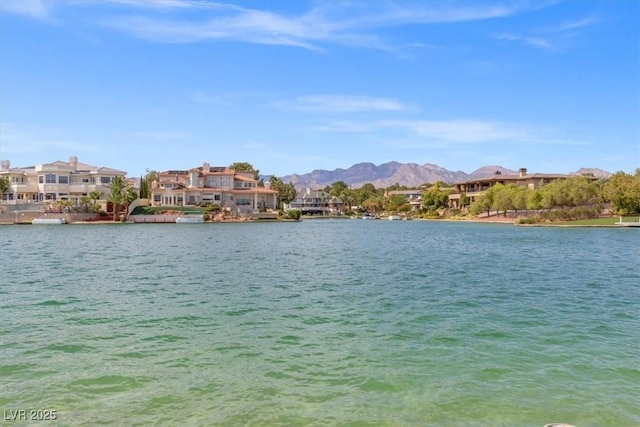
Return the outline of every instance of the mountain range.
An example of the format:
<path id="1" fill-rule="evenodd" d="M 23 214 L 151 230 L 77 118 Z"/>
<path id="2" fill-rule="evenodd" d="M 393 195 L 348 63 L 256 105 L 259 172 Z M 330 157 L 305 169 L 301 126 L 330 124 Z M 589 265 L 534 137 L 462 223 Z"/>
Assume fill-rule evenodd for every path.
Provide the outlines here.
<path id="1" fill-rule="evenodd" d="M 338 181 L 342 181 L 355 188 L 359 187 L 366 183 L 371 183 L 377 188 L 382 188 L 397 184 L 409 187 L 416 187 L 426 183 L 433 183 L 437 181 L 451 183 L 486 177 L 492 175 L 497 171 L 503 174 L 517 174 L 518 172 L 499 166 L 485 166 L 478 169 L 469 174 L 462 171 L 451 171 L 434 164 L 419 165 L 414 163 L 402 163 L 393 161 L 378 165 L 371 163 L 358 163 L 346 169 L 336 169 L 332 171 L 324 170 L 315 170 L 306 174 L 294 174 L 280 177 L 286 183 L 292 183 L 297 189 L 306 188 L 319 189 Z M 597 168 L 582 168 L 569 175 L 590 173 L 599 178 L 607 178 L 612 174 Z M 528 173 L 535 173 L 533 170 Z"/>

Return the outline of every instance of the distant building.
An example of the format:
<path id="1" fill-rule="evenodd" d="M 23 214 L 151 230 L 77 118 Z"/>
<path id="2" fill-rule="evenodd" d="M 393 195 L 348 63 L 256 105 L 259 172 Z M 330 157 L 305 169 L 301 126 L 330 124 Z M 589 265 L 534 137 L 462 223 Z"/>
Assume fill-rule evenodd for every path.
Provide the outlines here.
<path id="1" fill-rule="evenodd" d="M 287 209 L 296 209 L 300 210 L 302 214 L 311 215 L 317 214 L 322 215 L 328 215 L 337 214 L 342 211 L 343 201 L 336 197 L 329 194 L 322 190 L 314 190 L 307 188 L 298 191 L 294 200 L 284 207 Z"/>
<path id="2" fill-rule="evenodd" d="M 115 176 L 124 176 L 127 172 L 111 168 L 92 166 L 78 161 L 77 157 L 71 156 L 68 162 L 58 161 L 24 167 L 11 168 L 8 160 L 1 161 L 0 177 L 8 177 L 10 186 L 6 193 L 2 195 L 3 203 L 13 204 L 51 202 L 62 200 L 70 200 L 76 205 L 81 205 L 81 198 L 95 191 L 101 192 L 103 198 L 109 191 L 108 186 Z"/>
<path id="3" fill-rule="evenodd" d="M 175 206 L 218 205 L 229 209 L 233 212 L 241 214 L 249 214 L 257 210 L 276 209 L 277 205 L 278 192 L 270 189 L 268 182 L 264 187 L 258 186 L 258 182 L 250 172 L 240 172 L 224 167 L 213 167 L 208 163 L 204 163 L 202 167 L 197 167 L 187 170 L 170 170 L 158 173 L 158 180 L 153 182 L 150 192 L 151 198 L 150 202 L 154 206 Z"/>
<path id="4" fill-rule="evenodd" d="M 422 207 L 422 193 L 424 190 L 417 189 L 419 190 L 392 190 L 387 192 L 386 197 L 390 197 L 396 195 L 400 195 L 404 197 L 407 201 L 411 207 L 411 211 L 419 211 Z"/>
<path id="5" fill-rule="evenodd" d="M 532 174 L 528 174 L 526 168 L 520 168 L 518 174 L 503 175 L 500 171 L 496 171 L 494 175 L 484 178 L 467 180 L 462 182 L 454 183 L 455 190 L 449 197 L 448 203 L 450 208 L 455 208 L 459 209 L 461 206 L 461 196 L 464 192 L 470 203 L 474 202 L 476 198 L 495 185 L 500 184 L 506 185 L 513 184 L 531 189 L 538 189 L 542 186 L 556 179 L 565 179 L 570 177 L 570 175 L 562 174 L 542 174 L 538 173 Z"/>

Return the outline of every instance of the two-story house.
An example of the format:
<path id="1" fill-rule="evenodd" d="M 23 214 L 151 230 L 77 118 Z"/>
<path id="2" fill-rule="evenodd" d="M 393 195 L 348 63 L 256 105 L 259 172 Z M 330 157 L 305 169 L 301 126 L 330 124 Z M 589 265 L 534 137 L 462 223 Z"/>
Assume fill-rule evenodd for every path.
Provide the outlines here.
<path id="1" fill-rule="evenodd" d="M 511 174 L 509 175 L 503 174 L 498 171 L 493 175 L 487 177 L 454 183 L 455 191 L 449 195 L 449 207 L 459 209 L 461 206 L 461 197 L 464 192 L 470 203 L 474 202 L 477 197 L 498 183 L 505 185 L 514 184 L 525 187 L 529 189 L 538 189 L 542 186 L 556 179 L 565 179 L 570 177 L 570 175 L 562 174 L 544 174 L 538 173 L 532 174 L 528 174 L 526 168 L 520 168 L 518 174 Z"/>
<path id="2" fill-rule="evenodd" d="M 54 202 L 60 200 L 70 200 L 75 205 L 80 205 L 82 197 L 87 196 L 95 191 L 101 193 L 103 199 L 109 192 L 108 186 L 116 176 L 125 176 L 126 172 L 111 168 L 94 166 L 79 162 L 77 156 L 71 156 L 68 162 L 58 161 L 50 163 L 38 164 L 34 166 L 11 168 L 8 160 L 1 161 L 0 177 L 6 177 L 9 181 L 9 187 L 3 196 L 3 202 L 8 204 Z"/>
<path id="3" fill-rule="evenodd" d="M 425 190 L 416 189 L 418 190 L 393 190 L 389 191 L 384 195 L 389 198 L 395 195 L 399 195 L 405 197 L 410 206 L 412 211 L 417 211 L 421 209 L 422 205 L 422 192 Z"/>
<path id="4" fill-rule="evenodd" d="M 278 192 L 270 189 L 268 183 L 263 187 L 258 185 L 258 181 L 254 177 L 253 173 L 236 171 L 227 167 L 213 167 L 208 162 L 201 166 L 186 170 L 169 170 L 158 173 L 158 180 L 152 183 L 150 203 L 154 206 L 177 206 L 218 205 L 240 214 L 249 214 L 257 210 L 272 209 L 277 209 Z"/>
<path id="5" fill-rule="evenodd" d="M 298 190 L 295 199 L 285 206 L 285 209 L 296 209 L 300 210 L 302 214 L 311 215 L 317 214 L 322 215 L 328 215 L 340 213 L 344 202 L 339 198 L 330 195 L 322 190 L 313 190 L 309 188 Z"/>

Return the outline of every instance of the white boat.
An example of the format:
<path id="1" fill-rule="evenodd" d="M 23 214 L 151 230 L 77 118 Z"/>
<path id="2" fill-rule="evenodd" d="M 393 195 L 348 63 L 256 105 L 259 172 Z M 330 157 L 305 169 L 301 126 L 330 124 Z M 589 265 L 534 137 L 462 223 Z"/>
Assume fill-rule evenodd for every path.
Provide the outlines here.
<path id="1" fill-rule="evenodd" d="M 35 218 L 32 222 L 32 224 L 56 225 L 61 225 L 66 223 L 65 219 L 63 218 Z"/>
<path id="2" fill-rule="evenodd" d="M 181 216 L 177 217 L 175 222 L 178 223 L 203 223 L 204 221 L 203 217 L 201 216 Z"/>
<path id="3" fill-rule="evenodd" d="M 362 217 L 363 220 L 370 220 L 374 218 L 369 214 L 364 214 Z"/>
<path id="4" fill-rule="evenodd" d="M 390 220 L 401 220 L 401 217 L 398 215 L 389 215 L 388 218 Z"/>

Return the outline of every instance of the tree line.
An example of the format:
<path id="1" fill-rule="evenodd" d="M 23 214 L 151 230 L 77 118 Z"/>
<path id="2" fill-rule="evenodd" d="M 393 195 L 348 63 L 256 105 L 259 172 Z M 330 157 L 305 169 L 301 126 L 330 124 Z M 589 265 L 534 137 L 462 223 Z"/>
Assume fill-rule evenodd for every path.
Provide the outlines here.
<path id="1" fill-rule="evenodd" d="M 640 214 L 640 167 L 632 175 L 622 172 L 618 172 L 609 178 L 595 181 L 587 176 L 575 176 L 564 179 L 557 179 L 538 189 L 531 189 L 513 184 L 506 185 L 496 184 L 468 205 L 470 213 L 475 214 L 495 212 L 506 214 L 507 211 L 514 211 L 517 216 L 518 211 L 532 211 L 550 219 L 578 219 L 598 217 L 604 203 L 609 203 L 612 214 L 621 215 L 629 215 Z"/>

